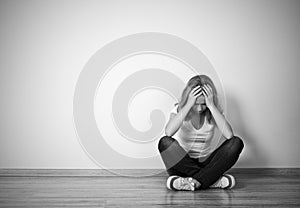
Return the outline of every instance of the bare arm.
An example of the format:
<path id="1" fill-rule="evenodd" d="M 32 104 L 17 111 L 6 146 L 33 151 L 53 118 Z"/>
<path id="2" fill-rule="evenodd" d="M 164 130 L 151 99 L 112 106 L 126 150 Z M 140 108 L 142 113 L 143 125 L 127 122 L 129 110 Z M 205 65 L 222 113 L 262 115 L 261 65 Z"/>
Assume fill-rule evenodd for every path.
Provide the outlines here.
<path id="1" fill-rule="evenodd" d="M 206 104 L 212 114 L 213 117 L 218 127 L 226 139 L 229 139 L 233 137 L 233 131 L 229 123 L 226 119 L 224 115 L 221 114 L 221 113 L 215 105 L 213 101 L 213 93 L 211 88 L 209 85 L 205 85 L 203 88 L 204 92 L 203 93 L 205 97 L 206 101 Z"/>
<path id="2" fill-rule="evenodd" d="M 217 106 L 213 105 L 210 108 L 210 110 L 218 127 L 221 131 L 223 135 L 226 139 L 229 139 L 233 137 L 233 131 L 229 123 L 224 116 L 220 112 L 216 107 Z"/>
<path id="3" fill-rule="evenodd" d="M 187 115 L 191 107 L 192 106 L 186 105 L 176 114 L 172 113 L 170 116 L 169 122 L 167 124 L 165 128 L 165 132 L 166 136 L 173 136 L 178 130 L 182 124 L 182 123 L 184 119 Z"/>

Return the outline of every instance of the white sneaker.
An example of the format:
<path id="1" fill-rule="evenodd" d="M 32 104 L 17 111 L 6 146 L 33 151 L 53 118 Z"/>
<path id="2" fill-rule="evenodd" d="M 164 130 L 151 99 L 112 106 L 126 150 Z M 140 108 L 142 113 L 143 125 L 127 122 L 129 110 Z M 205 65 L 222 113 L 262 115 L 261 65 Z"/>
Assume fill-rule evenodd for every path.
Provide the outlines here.
<path id="1" fill-rule="evenodd" d="M 228 174 L 224 174 L 221 178 L 217 180 L 214 184 L 209 187 L 211 188 L 215 188 L 230 189 L 234 187 L 235 185 L 235 179 L 232 175 Z"/>
<path id="2" fill-rule="evenodd" d="M 166 184 L 168 189 L 173 190 L 180 191 L 178 190 L 194 191 L 195 189 L 195 185 L 192 178 L 190 177 L 186 177 L 186 178 L 178 176 L 171 176 L 167 179 L 167 183 Z"/>

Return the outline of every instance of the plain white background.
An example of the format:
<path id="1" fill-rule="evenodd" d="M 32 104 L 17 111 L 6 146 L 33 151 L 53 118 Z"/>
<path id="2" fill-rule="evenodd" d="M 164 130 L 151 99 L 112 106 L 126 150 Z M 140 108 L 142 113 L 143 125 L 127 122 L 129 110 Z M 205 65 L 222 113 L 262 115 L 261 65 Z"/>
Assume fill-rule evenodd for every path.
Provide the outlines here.
<path id="1" fill-rule="evenodd" d="M 0 0 L 0 92 L 1 96 L 0 113 L 0 168 L 99 168 L 86 154 L 78 141 L 73 124 L 72 108 L 75 85 L 81 71 L 91 56 L 104 45 L 126 35 L 143 32 L 159 32 L 173 34 L 190 42 L 200 49 L 208 58 L 221 78 L 226 93 L 227 105 L 227 117 L 233 127 L 235 133 L 243 138 L 246 146 L 240 160 L 235 167 L 300 167 L 300 155 L 299 151 L 300 141 L 300 95 L 299 90 L 300 38 L 300 1 L 233 1 L 140 1 L 57 1 L 22 1 Z M 163 164 L 159 163 L 149 168 L 163 168 Z M 114 158 L 107 158 L 113 162 Z"/>

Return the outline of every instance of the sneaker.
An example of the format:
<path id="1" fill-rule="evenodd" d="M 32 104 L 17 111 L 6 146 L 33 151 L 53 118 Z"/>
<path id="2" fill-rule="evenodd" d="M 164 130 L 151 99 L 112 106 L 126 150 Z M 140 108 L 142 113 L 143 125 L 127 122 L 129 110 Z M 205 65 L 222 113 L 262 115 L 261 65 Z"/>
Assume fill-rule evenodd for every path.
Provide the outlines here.
<path id="1" fill-rule="evenodd" d="M 166 184 L 168 189 L 178 191 L 183 190 L 190 191 L 194 191 L 195 189 L 195 185 L 192 178 L 190 177 L 186 177 L 186 178 L 178 176 L 170 176 L 167 180 L 167 184 Z"/>
<path id="2" fill-rule="evenodd" d="M 215 188 L 230 189 L 234 187 L 235 185 L 235 179 L 232 175 L 228 174 L 224 174 L 221 178 L 217 180 L 214 184 L 209 187 L 211 188 Z"/>

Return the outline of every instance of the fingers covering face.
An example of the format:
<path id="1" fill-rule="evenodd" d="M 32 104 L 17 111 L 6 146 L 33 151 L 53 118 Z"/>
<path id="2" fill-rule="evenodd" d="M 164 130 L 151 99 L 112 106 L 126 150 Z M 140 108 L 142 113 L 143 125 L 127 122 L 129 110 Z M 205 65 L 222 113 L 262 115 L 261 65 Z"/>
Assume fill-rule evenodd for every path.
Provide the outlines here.
<path id="1" fill-rule="evenodd" d="M 206 86 L 205 84 L 202 88 L 206 96 L 211 95 L 213 95 L 213 91 L 211 87 L 210 86 L 206 84 Z"/>
<path id="2" fill-rule="evenodd" d="M 193 93 L 198 90 L 201 89 L 200 86 L 200 85 L 197 86 L 192 89 L 192 91 Z"/>
<path id="3" fill-rule="evenodd" d="M 200 96 L 202 94 L 205 96 L 213 95 L 213 91 L 211 86 L 207 84 L 203 85 L 202 87 L 199 85 L 198 85 L 192 89 L 192 94 L 195 96 Z"/>
<path id="4" fill-rule="evenodd" d="M 200 86 L 195 86 L 197 87 L 194 87 L 192 91 L 193 95 L 196 95 L 200 93 L 200 95 L 202 90 Z"/>

